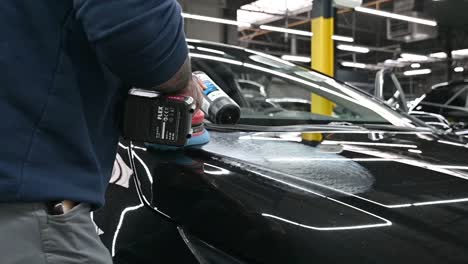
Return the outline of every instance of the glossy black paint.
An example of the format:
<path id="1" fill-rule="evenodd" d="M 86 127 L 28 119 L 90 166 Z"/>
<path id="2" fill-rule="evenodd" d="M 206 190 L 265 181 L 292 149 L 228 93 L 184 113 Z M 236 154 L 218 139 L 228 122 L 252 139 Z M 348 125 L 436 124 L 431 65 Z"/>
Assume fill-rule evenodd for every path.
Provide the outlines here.
<path id="1" fill-rule="evenodd" d="M 468 148 L 461 143 L 426 133 L 377 133 L 357 131 L 317 133 L 322 139 L 314 144 L 295 143 L 296 135 L 281 133 L 222 133 L 212 131 L 212 142 L 202 148 L 177 152 L 135 151 L 147 166 L 150 176 L 139 162 L 137 166 L 145 197 L 159 210 L 170 216 L 189 234 L 246 263 L 337 263 L 343 261 L 355 263 L 468 263 L 468 167 L 466 163 Z M 125 217 L 118 239 L 116 245 L 116 263 L 154 263 L 159 260 L 175 263 L 195 263 L 177 231 L 176 224 L 165 221 L 149 209 L 142 207 Z M 124 190 L 112 186 L 109 192 L 108 203 L 95 217 L 98 226 L 105 231 L 103 237 L 108 247 L 114 234 L 105 221 L 117 219 L 125 203 L 136 206 L 139 202 L 132 189 Z M 278 136 L 285 137 L 289 140 L 278 140 Z M 126 262 L 121 262 L 122 256 L 127 257 Z M 122 157 L 127 153 L 121 148 Z"/>

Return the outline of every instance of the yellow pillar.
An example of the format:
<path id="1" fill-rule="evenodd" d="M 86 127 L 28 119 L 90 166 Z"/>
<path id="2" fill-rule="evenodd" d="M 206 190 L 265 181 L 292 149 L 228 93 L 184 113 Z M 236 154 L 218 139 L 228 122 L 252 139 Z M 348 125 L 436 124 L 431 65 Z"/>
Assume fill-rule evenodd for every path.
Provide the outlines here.
<path id="1" fill-rule="evenodd" d="M 311 43 L 311 68 L 330 76 L 334 76 L 334 42 L 332 38 L 334 31 L 334 12 L 332 4 L 332 0 L 315 0 L 312 12 L 311 28 L 313 35 Z M 311 112 L 317 114 L 331 116 L 333 112 L 334 103 L 316 94 L 312 93 L 311 96 Z M 315 141 L 318 139 L 316 134 L 308 133 L 303 133 L 302 139 L 308 141 Z"/>
<path id="2" fill-rule="evenodd" d="M 311 57 L 312 65 L 312 69 L 319 71 L 330 76 L 334 76 L 334 46 L 332 37 L 334 30 L 334 21 L 333 17 L 326 18 L 322 16 L 317 18 L 312 19 L 312 30 L 314 34 L 311 42 L 312 58 Z M 312 94 L 311 103 L 311 112 L 324 115 L 331 115 L 333 110 L 333 103 L 315 94 Z"/>

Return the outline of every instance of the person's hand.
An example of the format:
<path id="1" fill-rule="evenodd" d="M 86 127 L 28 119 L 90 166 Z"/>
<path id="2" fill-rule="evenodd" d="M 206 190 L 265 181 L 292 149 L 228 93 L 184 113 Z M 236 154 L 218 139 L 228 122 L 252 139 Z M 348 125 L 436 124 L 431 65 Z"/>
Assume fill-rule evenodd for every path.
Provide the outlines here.
<path id="1" fill-rule="evenodd" d="M 207 88 L 199 78 L 192 74 L 192 77 L 188 84 L 186 88 L 183 89 L 175 94 L 173 95 L 188 96 L 189 96 L 193 98 L 196 105 L 196 110 L 200 109 L 203 101 L 203 91 Z"/>
<path id="2" fill-rule="evenodd" d="M 189 147 L 199 147 L 206 144 L 210 142 L 210 136 L 208 131 L 204 127 L 203 120 L 204 122 L 205 115 L 200 109 L 203 102 L 203 91 L 207 88 L 199 78 L 192 74 L 192 77 L 187 87 L 177 92 L 172 94 L 178 96 L 189 96 L 193 98 L 196 105 L 196 108 L 192 117 L 192 121 L 191 125 L 192 127 L 193 133 L 190 139 L 186 142 L 185 146 L 181 147 L 175 147 L 156 144 L 146 144 L 147 147 L 155 149 L 172 150 Z"/>

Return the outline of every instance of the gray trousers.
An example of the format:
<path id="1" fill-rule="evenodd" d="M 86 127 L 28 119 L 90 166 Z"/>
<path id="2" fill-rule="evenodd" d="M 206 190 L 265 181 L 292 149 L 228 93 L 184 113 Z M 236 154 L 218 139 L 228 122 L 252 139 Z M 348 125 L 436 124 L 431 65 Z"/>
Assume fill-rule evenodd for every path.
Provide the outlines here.
<path id="1" fill-rule="evenodd" d="M 61 215 L 49 215 L 46 210 L 46 205 L 39 203 L 28 203 L 4 204 L 0 203 L 0 264 L 7 264 L 112 264 L 112 259 L 108 250 L 101 242 L 90 216 L 90 207 L 85 204 L 79 204 L 65 214 Z"/>

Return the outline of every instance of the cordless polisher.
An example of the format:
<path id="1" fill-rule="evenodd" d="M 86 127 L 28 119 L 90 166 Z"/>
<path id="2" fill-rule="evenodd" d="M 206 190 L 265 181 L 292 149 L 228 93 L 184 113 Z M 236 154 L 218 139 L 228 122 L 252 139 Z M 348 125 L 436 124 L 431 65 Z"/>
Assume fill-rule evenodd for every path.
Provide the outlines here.
<path id="1" fill-rule="evenodd" d="M 240 118 L 240 108 L 209 76 L 202 72 L 198 71 L 193 73 L 206 87 L 203 93 L 203 98 L 201 111 L 197 111 L 194 99 L 188 96 L 166 95 L 154 91 L 139 89 L 131 89 L 125 104 L 125 108 L 123 120 L 123 137 L 130 141 L 146 143 L 147 145 L 157 149 L 174 149 L 192 146 L 203 145 L 209 141 L 209 135 L 203 124 L 205 118 L 215 124 L 236 124 Z"/>

